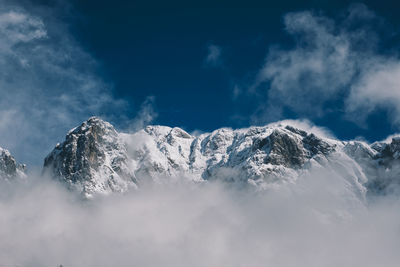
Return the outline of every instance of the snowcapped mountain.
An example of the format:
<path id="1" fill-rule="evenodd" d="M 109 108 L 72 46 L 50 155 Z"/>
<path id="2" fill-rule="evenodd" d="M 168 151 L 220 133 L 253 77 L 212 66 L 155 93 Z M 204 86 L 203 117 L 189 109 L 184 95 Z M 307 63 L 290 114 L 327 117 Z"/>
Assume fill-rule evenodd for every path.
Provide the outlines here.
<path id="1" fill-rule="evenodd" d="M 45 171 L 51 171 L 52 175 L 59 178 L 69 186 L 83 192 L 87 197 L 94 193 L 122 192 L 126 191 L 129 187 L 136 187 L 136 182 L 134 172 L 127 166 L 130 162 L 125 144 L 112 125 L 95 117 L 92 117 L 81 125 L 73 129 L 67 134 L 66 139 L 62 144 L 57 144 L 55 148 L 44 160 Z"/>
<path id="2" fill-rule="evenodd" d="M 18 164 L 15 159 L 10 153 L 9 151 L 0 147 L 0 179 L 3 180 L 10 181 L 19 178 L 25 177 L 25 170 L 26 166 L 23 164 Z"/>
<path id="3" fill-rule="evenodd" d="M 253 186 L 257 189 L 267 189 L 290 183 L 295 183 L 299 177 L 313 170 L 326 169 L 340 176 L 354 194 L 363 199 L 369 187 L 377 191 L 381 191 L 393 182 L 386 179 L 382 180 L 381 172 L 393 169 L 400 156 L 400 139 L 395 138 L 389 143 L 375 143 L 370 146 L 364 142 L 356 141 L 345 142 L 317 135 L 281 122 L 261 127 L 253 127 L 235 130 L 224 128 L 196 136 L 190 134 L 179 128 L 172 128 L 164 126 L 148 126 L 144 129 L 131 134 L 117 132 L 111 124 L 96 117 L 92 117 L 68 133 L 64 142 L 56 147 L 45 159 L 44 170 L 64 182 L 70 187 L 81 192 L 87 197 L 97 193 L 125 192 L 131 188 L 136 188 L 148 182 L 167 183 L 181 179 L 196 182 L 218 179 Z"/>

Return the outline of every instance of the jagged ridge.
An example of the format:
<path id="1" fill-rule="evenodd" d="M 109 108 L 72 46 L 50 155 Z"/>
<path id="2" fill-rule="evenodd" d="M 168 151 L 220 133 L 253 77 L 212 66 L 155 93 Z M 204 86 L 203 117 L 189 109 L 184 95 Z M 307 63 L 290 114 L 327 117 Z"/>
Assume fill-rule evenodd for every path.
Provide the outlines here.
<path id="1" fill-rule="evenodd" d="M 199 182 L 215 179 L 234 181 L 261 189 L 265 189 L 287 183 L 295 183 L 298 177 L 313 168 L 329 168 L 340 174 L 359 195 L 364 195 L 366 191 L 365 186 L 379 186 L 381 190 L 388 186 L 380 181 L 379 165 L 391 169 L 399 159 L 399 139 L 394 138 L 391 143 L 375 143 L 370 146 L 363 142 L 356 141 L 344 142 L 316 135 L 283 123 L 235 130 L 225 128 L 195 136 L 191 135 L 180 128 L 172 128 L 164 126 L 148 126 L 144 129 L 132 134 L 118 133 L 111 124 L 93 116 L 81 125 L 71 130 L 62 144 L 58 144 L 45 160 L 44 169 L 65 183 L 89 196 L 99 193 L 124 192 L 150 181 L 160 183 L 178 179 L 183 179 Z M 372 177 L 369 182 L 365 176 Z"/>

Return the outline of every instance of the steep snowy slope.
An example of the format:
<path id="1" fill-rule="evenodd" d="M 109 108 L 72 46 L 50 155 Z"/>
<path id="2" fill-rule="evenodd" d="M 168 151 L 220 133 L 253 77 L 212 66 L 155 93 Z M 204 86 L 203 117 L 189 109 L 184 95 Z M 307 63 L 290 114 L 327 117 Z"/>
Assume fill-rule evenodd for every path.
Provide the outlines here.
<path id="1" fill-rule="evenodd" d="M 365 143 L 356 141 L 344 142 L 316 135 L 283 123 L 278 123 L 265 126 L 234 130 L 225 128 L 195 136 L 189 134 L 182 129 L 163 126 L 148 126 L 144 129 L 132 134 L 118 133 L 112 125 L 93 116 L 81 125 L 70 131 L 62 144 L 58 144 L 45 160 L 44 169 L 55 177 L 83 193 L 88 197 L 96 193 L 124 192 L 148 182 L 167 183 L 180 179 L 199 182 L 215 179 L 234 182 L 243 185 L 249 185 L 261 190 L 288 184 L 296 183 L 297 179 L 313 170 L 323 169 L 331 172 L 338 176 L 352 193 L 362 200 L 367 190 L 366 185 L 376 188 L 377 169 L 382 165 L 393 165 L 393 161 L 397 162 L 399 149 L 395 139 L 390 144 L 378 143 L 371 146 Z M 374 178 L 367 182 L 368 175 Z"/>
<path id="2" fill-rule="evenodd" d="M 9 152 L 8 150 L 1 148 L 0 149 L 0 179 L 2 180 L 6 180 L 10 181 L 16 178 L 20 178 L 25 176 L 25 165 L 23 164 L 18 164 L 15 159 Z"/>

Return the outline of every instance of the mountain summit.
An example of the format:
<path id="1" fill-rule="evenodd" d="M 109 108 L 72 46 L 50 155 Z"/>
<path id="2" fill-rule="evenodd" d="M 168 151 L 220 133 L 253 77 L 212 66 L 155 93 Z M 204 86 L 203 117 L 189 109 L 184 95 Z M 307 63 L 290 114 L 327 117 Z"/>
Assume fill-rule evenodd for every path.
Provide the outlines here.
<path id="1" fill-rule="evenodd" d="M 23 164 L 18 164 L 15 159 L 10 153 L 7 149 L 0 148 L 0 179 L 4 180 L 9 181 L 13 180 L 17 178 L 25 177 L 25 170 L 26 166 Z"/>
<path id="2" fill-rule="evenodd" d="M 135 177 L 128 167 L 129 159 L 127 155 L 126 147 L 119 135 L 111 124 L 95 117 L 91 117 L 79 126 L 69 131 L 63 144 L 57 144 L 53 151 L 45 158 L 44 165 L 45 171 L 50 173 L 64 182 L 71 188 L 74 188 L 89 196 L 94 193 L 123 192 L 127 190 L 129 186 L 136 187 L 136 182 Z"/>

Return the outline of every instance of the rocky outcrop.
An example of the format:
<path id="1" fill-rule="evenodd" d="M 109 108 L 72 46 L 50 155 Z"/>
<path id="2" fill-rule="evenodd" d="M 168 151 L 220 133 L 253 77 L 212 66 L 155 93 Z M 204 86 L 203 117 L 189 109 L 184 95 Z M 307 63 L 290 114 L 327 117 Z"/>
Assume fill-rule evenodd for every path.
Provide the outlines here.
<path id="1" fill-rule="evenodd" d="M 23 164 L 18 164 L 15 159 L 9 152 L 8 150 L 1 148 L 0 149 L 0 179 L 4 180 L 11 181 L 17 178 L 20 178 L 25 176 L 25 170 L 26 166 Z"/>
<path id="2" fill-rule="evenodd" d="M 70 131 L 67 135 L 65 141 L 61 144 L 57 144 L 54 150 L 45 158 L 44 165 L 44 171 L 61 180 L 70 187 L 78 190 L 88 197 L 95 193 L 120 192 L 126 191 L 130 187 L 136 187 L 136 181 L 128 166 L 128 158 L 126 149 L 124 144 L 112 125 L 95 117 L 93 117 Z"/>
<path id="3" fill-rule="evenodd" d="M 369 175 L 369 180 L 367 186 L 370 193 L 386 194 L 395 192 L 400 193 L 400 137 L 392 137 L 391 141 L 385 142 L 377 142 L 371 145 L 371 147 L 376 153 L 372 156 L 374 160 L 368 164 L 364 164 L 368 167 Z"/>

